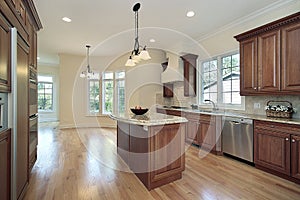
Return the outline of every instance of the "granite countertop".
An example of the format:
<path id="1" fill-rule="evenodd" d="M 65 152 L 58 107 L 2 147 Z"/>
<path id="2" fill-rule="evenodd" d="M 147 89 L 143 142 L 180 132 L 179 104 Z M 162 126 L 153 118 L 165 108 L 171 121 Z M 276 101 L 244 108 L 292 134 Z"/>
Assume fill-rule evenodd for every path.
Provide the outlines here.
<path id="1" fill-rule="evenodd" d="M 171 115 L 167 115 L 159 113 L 147 113 L 143 115 L 125 114 L 110 114 L 110 118 L 111 118 L 115 120 L 127 123 L 139 125 L 148 126 L 163 125 L 167 124 L 184 123 L 188 122 L 188 120 L 187 119 L 183 117 L 179 117 Z"/>
<path id="2" fill-rule="evenodd" d="M 170 110 L 175 110 L 183 112 L 187 112 L 194 113 L 204 114 L 220 116 L 236 117 L 247 118 L 257 120 L 262 120 L 266 121 L 283 123 L 290 124 L 300 125 L 300 119 L 296 118 L 287 119 L 285 118 L 276 118 L 268 117 L 265 115 L 261 115 L 242 113 L 234 112 L 226 110 L 215 110 L 217 111 L 210 110 L 206 110 L 186 108 L 172 108 L 160 106 L 157 106 L 157 108 L 165 109 Z"/>

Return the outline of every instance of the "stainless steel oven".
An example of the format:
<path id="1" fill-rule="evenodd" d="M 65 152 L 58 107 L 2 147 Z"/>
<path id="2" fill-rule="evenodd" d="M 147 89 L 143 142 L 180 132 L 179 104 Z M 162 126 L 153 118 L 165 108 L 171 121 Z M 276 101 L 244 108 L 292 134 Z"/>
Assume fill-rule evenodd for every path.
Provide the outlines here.
<path id="1" fill-rule="evenodd" d="M 30 71 L 29 86 L 29 115 L 31 116 L 37 113 L 38 112 L 37 101 L 37 75 L 36 70 L 30 67 Z"/>
<path id="2" fill-rule="evenodd" d="M 37 158 L 37 154 L 38 136 L 38 114 L 34 114 L 29 117 L 29 168 L 31 169 L 33 166 Z"/>

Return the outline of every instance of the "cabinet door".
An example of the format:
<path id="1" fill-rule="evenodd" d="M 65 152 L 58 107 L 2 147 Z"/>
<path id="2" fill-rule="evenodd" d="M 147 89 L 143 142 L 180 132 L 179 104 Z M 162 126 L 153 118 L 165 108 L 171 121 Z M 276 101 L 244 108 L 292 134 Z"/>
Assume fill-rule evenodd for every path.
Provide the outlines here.
<path id="1" fill-rule="evenodd" d="M 257 38 L 253 38 L 240 42 L 240 77 L 240 94 L 242 95 L 246 95 L 250 93 L 256 92 L 257 88 Z"/>
<path id="2" fill-rule="evenodd" d="M 258 91 L 267 92 L 275 91 L 279 91 L 280 89 L 280 30 L 276 30 L 278 31 L 273 31 L 262 35 L 258 37 Z"/>
<path id="3" fill-rule="evenodd" d="M 195 144 L 199 145 L 197 136 L 198 134 L 199 126 L 199 122 L 197 121 L 189 120 L 187 124 L 186 131 L 186 142 Z"/>
<path id="4" fill-rule="evenodd" d="M 163 86 L 163 97 L 173 97 L 173 84 L 171 83 L 164 83 Z"/>
<path id="5" fill-rule="evenodd" d="M 0 91 L 3 92 L 9 92 L 11 89 L 11 80 L 10 76 L 11 62 L 10 56 L 11 58 L 11 35 L 10 28 L 6 23 L 2 15 L 0 15 Z"/>
<path id="6" fill-rule="evenodd" d="M 291 167 L 292 167 L 291 171 L 291 175 L 295 178 L 299 179 L 300 181 L 300 136 L 292 135 L 291 140 L 292 140 L 291 153 Z"/>
<path id="7" fill-rule="evenodd" d="M 18 199 L 22 193 L 24 188 L 28 182 L 28 152 L 29 136 L 28 131 L 29 133 L 28 127 L 29 129 L 28 119 L 29 115 L 28 110 L 28 94 L 28 68 L 29 48 L 23 40 L 18 35 L 17 54 L 17 100 L 18 98 L 17 105 L 17 148 L 17 173 L 16 177 L 17 191 Z"/>
<path id="8" fill-rule="evenodd" d="M 281 89 L 284 91 L 291 91 L 291 92 L 299 94 L 300 92 L 300 37 L 300 24 L 295 24 L 282 29 L 282 80 Z"/>
<path id="9" fill-rule="evenodd" d="M 0 133 L 0 186 L 1 184 L 0 191 L 0 199 L 3 200 L 9 200 L 10 198 L 10 167 L 11 158 L 10 151 L 11 146 L 10 137 L 10 130 Z"/>
<path id="10" fill-rule="evenodd" d="M 259 129 L 255 129 L 254 134 L 254 161 L 256 165 L 259 165 L 272 170 L 288 175 L 290 175 L 290 136 L 288 133 L 284 133 L 267 130 Z"/>
<path id="11" fill-rule="evenodd" d="M 196 87 L 197 71 L 196 69 L 197 65 L 197 61 L 198 55 L 188 54 L 181 57 L 183 59 L 184 65 L 184 96 L 196 96 Z"/>
<path id="12" fill-rule="evenodd" d="M 214 124 L 207 121 L 200 121 L 200 129 L 198 138 L 199 144 L 203 148 L 210 151 L 211 150 L 213 149 L 216 143 L 215 135 L 215 126 Z"/>

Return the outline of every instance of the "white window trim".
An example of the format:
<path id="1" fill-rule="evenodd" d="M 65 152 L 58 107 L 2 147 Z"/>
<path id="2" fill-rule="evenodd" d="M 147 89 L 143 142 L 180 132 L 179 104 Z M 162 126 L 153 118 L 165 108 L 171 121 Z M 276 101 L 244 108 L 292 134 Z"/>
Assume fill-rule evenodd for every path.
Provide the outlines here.
<path id="1" fill-rule="evenodd" d="M 90 98 L 89 83 L 91 81 L 98 81 L 99 83 L 99 90 L 100 90 L 101 86 L 100 79 L 86 79 L 86 84 L 87 82 L 86 86 L 87 90 L 86 88 L 87 94 L 87 99 L 86 99 L 87 101 L 86 106 L 87 104 L 86 111 L 87 109 L 86 116 L 100 116 L 101 107 L 100 106 L 101 106 L 100 97 L 101 94 L 100 91 L 99 91 L 99 112 L 90 112 L 90 105 L 89 96 Z"/>
<path id="2" fill-rule="evenodd" d="M 52 83 L 52 110 L 39 110 L 38 108 L 38 112 L 40 113 L 47 114 L 51 114 L 56 112 L 56 105 L 55 101 L 56 97 L 54 93 L 56 90 L 56 85 L 55 80 L 56 76 L 52 74 L 45 74 L 41 73 L 37 75 L 39 76 L 43 76 L 52 77 L 52 82 L 42 81 L 40 81 L 40 82 L 45 83 Z M 38 82 L 39 84 L 39 80 Z"/>
<path id="3" fill-rule="evenodd" d="M 104 115 L 108 115 L 112 114 L 108 112 L 104 112 L 105 108 L 104 109 L 105 105 L 105 96 L 104 85 L 106 84 L 102 84 L 106 81 L 113 81 L 113 99 L 112 112 L 114 112 L 114 105 L 115 97 L 114 99 L 115 95 L 114 97 L 115 90 L 114 92 L 115 88 L 114 89 L 115 85 L 115 72 L 113 71 L 104 71 L 102 74 L 101 81 L 102 79 L 101 83 L 102 87 L 101 88 L 102 99 L 101 104 L 101 114 Z M 113 78 L 111 79 L 104 79 L 103 76 L 106 73 L 111 73 L 113 74 Z"/>
<path id="4" fill-rule="evenodd" d="M 197 68 L 198 74 L 197 78 L 198 84 L 197 82 L 198 90 L 198 94 L 197 99 L 198 105 L 202 107 L 203 108 L 211 108 L 212 105 L 209 103 L 205 103 L 203 102 L 204 98 L 202 92 L 202 81 L 200 81 L 201 74 L 203 73 L 203 69 L 202 66 L 204 62 L 207 62 L 216 59 L 217 61 L 217 87 L 217 101 L 219 102 L 215 102 L 218 108 L 221 109 L 241 110 L 245 110 L 245 97 L 241 95 L 241 104 L 228 104 L 222 103 L 222 85 L 222 81 L 220 81 L 221 73 L 221 58 L 232 55 L 237 54 L 239 54 L 239 51 L 235 51 L 223 54 L 203 60 L 198 64 Z"/>

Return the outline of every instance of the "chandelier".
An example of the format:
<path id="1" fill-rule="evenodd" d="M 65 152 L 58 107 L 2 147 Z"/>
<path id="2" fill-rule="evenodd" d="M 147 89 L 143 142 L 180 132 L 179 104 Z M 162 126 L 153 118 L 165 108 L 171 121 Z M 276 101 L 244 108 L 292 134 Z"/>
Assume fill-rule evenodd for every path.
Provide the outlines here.
<path id="1" fill-rule="evenodd" d="M 85 78 L 86 77 L 88 79 L 93 78 L 95 77 L 95 73 L 91 70 L 89 62 L 89 50 L 91 46 L 90 45 L 86 45 L 87 51 L 87 67 L 86 71 L 82 71 L 80 75 L 81 78 Z"/>
<path id="2" fill-rule="evenodd" d="M 147 60 L 151 59 L 151 58 L 147 50 L 146 51 L 146 46 L 141 46 L 139 43 L 138 26 L 138 11 L 140 8 L 140 3 L 136 3 L 133 7 L 133 10 L 135 14 L 135 37 L 134 48 L 131 53 L 125 65 L 126 66 L 134 66 L 141 60 Z"/>

